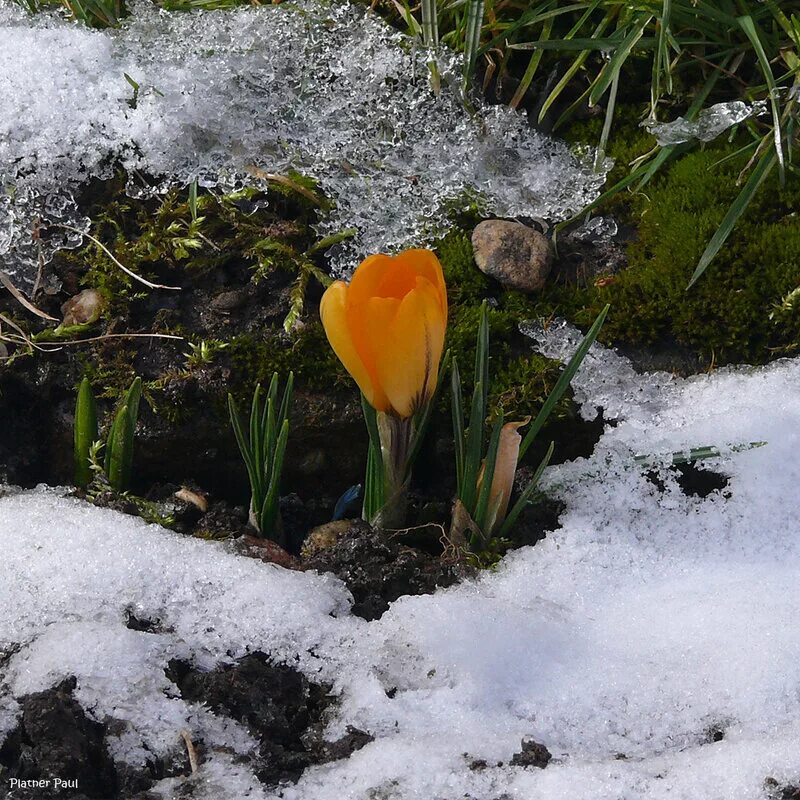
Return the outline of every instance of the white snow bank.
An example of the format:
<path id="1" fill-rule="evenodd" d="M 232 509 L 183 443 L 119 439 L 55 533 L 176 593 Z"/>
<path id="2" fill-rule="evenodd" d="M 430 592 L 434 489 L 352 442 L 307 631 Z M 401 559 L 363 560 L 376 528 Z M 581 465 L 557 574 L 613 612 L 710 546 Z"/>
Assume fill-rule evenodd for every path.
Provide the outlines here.
<path id="1" fill-rule="evenodd" d="M 176 746 L 179 727 L 240 752 L 250 746 L 246 732 L 174 697 L 162 674 L 169 654 L 196 655 L 204 664 L 256 647 L 298 661 L 308 675 L 333 682 L 343 701 L 329 734 L 335 738 L 348 723 L 372 732 L 377 739 L 344 761 L 309 769 L 296 786 L 282 789 L 283 800 L 439 800 L 513 798 L 529 800 L 651 798 L 678 800 L 754 800 L 765 797 L 764 778 L 800 782 L 800 592 L 800 501 L 800 359 L 780 361 L 766 368 L 725 371 L 688 380 L 638 375 L 614 355 L 595 346 L 575 382 L 590 414 L 597 402 L 625 416 L 605 433 L 592 457 L 548 470 L 546 486 L 566 503 L 561 528 L 535 547 L 518 550 L 482 579 L 424 597 L 400 599 L 378 622 L 366 623 L 345 614 L 346 594 L 336 580 L 288 572 L 227 553 L 217 544 L 187 540 L 136 521 L 40 491 L 0 499 L 1 640 L 23 644 L 7 665 L 4 729 L 13 722 L 13 697 L 76 673 L 79 699 L 97 716 L 113 712 L 131 725 L 117 752 L 134 759 L 140 745 L 158 752 Z M 703 463 L 730 476 L 728 487 L 703 499 L 683 494 L 671 473 L 661 469 L 662 492 L 633 465 L 633 454 L 766 440 L 767 446 Z M 209 800 L 275 797 L 226 756 L 216 755 L 196 776 Z M 544 771 L 507 766 L 524 735 L 547 745 L 555 759 Z M 127 606 L 165 621 L 171 632 L 156 635 L 124 629 L 123 614 Z M 553 328 L 543 341 L 548 352 L 569 351 L 572 336 Z M 485 770 L 468 769 L 474 758 L 487 761 Z M 165 781 L 159 790 L 169 798 L 175 785 Z M 711 730 L 724 730 L 723 741 L 711 742 Z"/>
<path id="2" fill-rule="evenodd" d="M 61 233 L 54 241 L 32 242 L 30 221 L 38 215 L 84 228 L 70 194 L 91 176 L 108 177 L 120 165 L 132 173 L 131 194 L 185 185 L 197 178 L 202 185 L 228 190 L 245 183 L 260 185 L 252 169 L 282 173 L 292 168 L 317 179 L 337 206 L 318 223 L 321 235 L 356 227 L 360 234 L 335 255 L 339 268 L 352 267 L 353 258 L 425 240 L 441 228 L 447 203 L 480 192 L 488 213 L 560 219 L 592 200 L 605 177 L 571 155 L 566 146 L 530 130 L 526 117 L 507 108 L 484 106 L 475 98 L 476 114 L 468 114 L 460 97 L 459 59 L 444 50 L 438 56 L 445 86 L 437 97 L 430 88 L 427 53 L 358 4 L 315 0 L 211 12 L 163 12 L 150 3 L 133 4 L 133 15 L 118 31 L 94 31 L 47 14 L 30 18 L 8 0 L 0 0 L 0 256 L 21 280 L 35 276 L 38 246 L 49 256 L 54 245 L 75 245 L 81 238 Z M 134 108 L 134 90 L 125 75 L 140 85 Z M 154 176 L 156 186 L 143 185 L 143 175 Z"/>

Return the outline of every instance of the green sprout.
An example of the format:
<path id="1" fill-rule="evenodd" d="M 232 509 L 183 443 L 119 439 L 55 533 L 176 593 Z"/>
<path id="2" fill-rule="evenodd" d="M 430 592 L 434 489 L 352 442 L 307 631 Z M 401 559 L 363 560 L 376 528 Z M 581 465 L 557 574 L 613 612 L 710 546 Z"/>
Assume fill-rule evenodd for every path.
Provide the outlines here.
<path id="1" fill-rule="evenodd" d="M 95 400 L 88 377 L 84 377 L 80 385 L 76 404 L 74 430 L 74 450 L 75 484 L 84 489 L 92 483 L 94 474 L 98 469 L 100 448 L 104 447 L 104 458 L 102 464 L 102 472 L 111 488 L 118 492 L 128 491 L 132 474 L 133 452 L 134 439 L 142 390 L 142 378 L 136 377 L 116 409 L 104 446 L 100 441 Z"/>
<path id="2" fill-rule="evenodd" d="M 450 538 L 454 543 L 464 539 L 473 552 L 488 549 L 494 540 L 506 538 L 530 499 L 552 455 L 554 447 L 552 442 L 530 481 L 510 510 L 506 513 L 516 463 L 521 459 L 534 441 L 557 404 L 569 386 L 574 375 L 597 336 L 609 310 L 607 305 L 596 319 L 550 393 L 524 438 L 520 441 L 515 429 L 526 423 L 510 423 L 504 426 L 504 416 L 501 411 L 494 420 L 485 450 L 489 376 L 488 364 L 489 332 L 487 302 L 481 308 L 475 363 L 475 383 L 469 414 L 467 419 L 457 359 L 453 359 L 451 374 L 453 431 L 454 435 L 457 496 L 452 519 Z M 494 479 L 498 466 L 503 468 L 502 487 Z M 505 427 L 508 445 L 502 445 Z"/>
<path id="3" fill-rule="evenodd" d="M 265 397 L 260 384 L 256 386 L 252 401 L 248 432 L 244 429 L 237 405 L 232 395 L 228 395 L 229 414 L 238 445 L 247 470 L 251 489 L 250 522 L 262 537 L 269 538 L 280 543 L 283 537 L 279 506 L 281 476 L 289 433 L 289 418 L 294 378 L 293 372 L 289 374 L 280 405 L 278 407 L 278 374 L 274 373 Z"/>

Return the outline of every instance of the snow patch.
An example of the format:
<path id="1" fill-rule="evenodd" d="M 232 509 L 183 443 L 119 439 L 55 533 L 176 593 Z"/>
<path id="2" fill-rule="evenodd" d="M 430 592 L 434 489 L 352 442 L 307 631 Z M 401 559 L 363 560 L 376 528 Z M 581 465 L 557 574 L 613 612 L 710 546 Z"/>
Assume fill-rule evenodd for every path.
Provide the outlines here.
<path id="1" fill-rule="evenodd" d="M 200 185 L 228 192 L 245 184 L 260 186 L 258 171 L 283 174 L 292 169 L 317 179 L 336 207 L 318 220 L 321 237 L 355 227 L 358 236 L 332 253 L 338 270 L 351 269 L 359 257 L 426 241 L 443 229 L 449 202 L 460 206 L 477 197 L 488 213 L 560 220 L 594 199 L 605 175 L 571 154 L 565 145 L 531 130 L 524 115 L 474 99 L 475 114 L 467 113 L 460 92 L 460 58 L 443 49 L 437 54 L 444 85 L 437 97 L 430 88 L 428 52 L 357 3 L 312 0 L 215 12 L 167 13 L 148 3 L 133 3 L 133 15 L 119 30 L 94 31 L 45 13 L 32 18 L 0 0 L 0 235 L 0 254 L 21 282 L 34 280 L 40 251 L 48 259 L 57 247 L 79 245 L 81 235 L 51 227 L 43 239 L 32 239 L 31 229 L 38 217 L 85 230 L 89 222 L 78 215 L 72 196 L 89 177 L 109 178 L 121 166 L 131 175 L 128 191 L 137 196 L 199 181 Z M 139 85 L 136 97 L 126 75 Z"/>
<path id="2" fill-rule="evenodd" d="M 514 551 L 493 572 L 430 596 L 401 598 L 379 621 L 367 623 L 348 614 L 349 597 L 337 579 L 290 572 L 236 555 L 220 544 L 191 540 L 44 489 L 0 498 L 1 596 L 0 643 L 23 645 L 3 669 L 0 732 L 14 723 L 14 698 L 76 673 L 79 699 L 93 715 L 112 714 L 129 722 L 114 755 L 135 760 L 145 747 L 156 753 L 180 747 L 177 730 L 185 726 L 211 743 L 211 759 L 194 778 L 203 798 L 278 797 L 219 749 L 244 752 L 253 745 L 240 727 L 184 702 L 167 687 L 163 671 L 168 658 L 192 656 L 205 666 L 256 648 L 296 662 L 310 678 L 332 682 L 341 702 L 328 734 L 333 740 L 352 724 L 376 738 L 348 759 L 307 769 L 298 784 L 280 789 L 283 800 L 520 798 L 587 800 L 633 798 L 756 800 L 764 798 L 764 780 L 800 781 L 800 626 L 800 540 L 798 536 L 800 467 L 800 358 L 684 379 L 635 373 L 625 360 L 595 345 L 575 380 L 588 415 L 599 405 L 622 414 L 615 427 L 608 427 L 591 457 L 549 469 L 544 486 L 566 504 L 560 528 L 534 547 Z M 656 466 L 663 488 L 657 487 L 632 460 L 636 452 L 661 452 L 736 441 L 768 441 L 766 446 L 705 462 L 730 477 L 728 488 L 704 498 L 685 495 L 668 468 Z M 555 758 L 545 770 L 508 766 L 524 735 L 546 744 Z M 577 333 L 555 326 L 539 336 L 543 350 L 569 354 Z M 164 633 L 129 631 L 123 621 L 126 609 L 164 622 Z M 174 793 L 175 779 L 155 787 L 165 799 Z M 484 769 L 469 768 L 477 758 L 487 762 Z"/>

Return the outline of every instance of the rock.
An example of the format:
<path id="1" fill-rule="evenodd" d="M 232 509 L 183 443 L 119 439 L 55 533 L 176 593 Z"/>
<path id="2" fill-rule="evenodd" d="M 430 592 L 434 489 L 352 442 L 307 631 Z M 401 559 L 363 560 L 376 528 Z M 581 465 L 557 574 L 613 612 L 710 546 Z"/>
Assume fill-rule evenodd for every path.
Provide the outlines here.
<path id="1" fill-rule="evenodd" d="M 245 287 L 226 291 L 219 294 L 213 298 L 210 304 L 215 311 L 224 312 L 229 312 L 240 308 L 246 304 L 250 298 L 251 294 L 249 287 Z"/>
<path id="2" fill-rule="evenodd" d="M 544 285 L 551 268 L 552 256 L 549 240 L 541 233 L 520 223 L 501 220 L 487 220 L 477 225 L 472 234 L 475 261 L 479 269 L 505 286 L 522 291 L 531 292 L 541 289 Z"/>
<path id="3" fill-rule="evenodd" d="M 511 766 L 534 767 L 544 769 L 549 763 L 552 757 L 550 752 L 544 745 L 529 738 L 524 738 L 521 743 L 521 751 L 514 754 L 510 762 Z"/>
<path id="4" fill-rule="evenodd" d="M 331 548 L 335 546 L 339 538 L 353 527 L 353 521 L 349 520 L 336 520 L 318 526 L 310 531 L 302 547 L 301 554 L 303 558 L 308 558 L 320 552 Z"/>
<path id="5" fill-rule="evenodd" d="M 287 569 L 299 569 L 299 561 L 276 542 L 266 538 L 245 535 L 238 540 L 239 552 L 243 555 L 260 559 L 267 563 L 272 563 Z"/>
<path id="6" fill-rule="evenodd" d="M 96 289 L 85 289 L 69 299 L 61 306 L 62 318 L 61 326 L 66 327 L 95 323 L 99 318 L 105 305 L 102 295 Z"/>

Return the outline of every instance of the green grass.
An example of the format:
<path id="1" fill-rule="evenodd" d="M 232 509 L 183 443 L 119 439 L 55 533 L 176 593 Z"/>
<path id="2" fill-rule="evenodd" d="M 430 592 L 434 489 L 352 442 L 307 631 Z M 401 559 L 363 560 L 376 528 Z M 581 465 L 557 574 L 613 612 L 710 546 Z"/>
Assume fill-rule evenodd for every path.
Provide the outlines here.
<path id="1" fill-rule="evenodd" d="M 586 113 L 598 113 L 604 120 L 597 139 L 600 159 L 613 139 L 617 104 L 637 105 L 640 121 L 668 121 L 682 113 L 692 120 L 710 103 L 735 100 L 765 101 L 770 115 L 741 122 L 731 134 L 746 139 L 739 145 L 747 158 L 731 181 L 738 188 L 716 228 L 710 231 L 686 284 L 694 285 L 724 247 L 740 219 L 775 172 L 781 185 L 798 177 L 793 155 L 797 148 L 798 110 L 796 91 L 800 85 L 800 18 L 776 0 L 755 3 L 744 0 L 654 0 L 632 3 L 625 0 L 582 0 L 566 3 L 555 0 L 484 0 L 444 0 L 437 5 L 437 31 L 441 42 L 465 53 L 467 71 L 482 74 L 484 87 L 494 82 L 499 94 L 515 107 L 527 100 L 535 121 L 558 133 Z M 603 204 L 627 186 L 646 187 L 662 167 L 696 147 L 695 143 L 661 147 L 652 139 L 652 145 L 590 210 Z M 408 20 L 413 10 L 404 1 L 398 21 Z M 473 23 L 476 9 L 483 10 L 483 22 L 478 33 Z M 513 88 L 513 95 L 503 89 L 506 84 Z"/>

